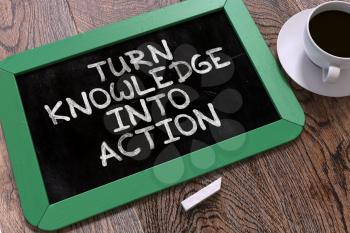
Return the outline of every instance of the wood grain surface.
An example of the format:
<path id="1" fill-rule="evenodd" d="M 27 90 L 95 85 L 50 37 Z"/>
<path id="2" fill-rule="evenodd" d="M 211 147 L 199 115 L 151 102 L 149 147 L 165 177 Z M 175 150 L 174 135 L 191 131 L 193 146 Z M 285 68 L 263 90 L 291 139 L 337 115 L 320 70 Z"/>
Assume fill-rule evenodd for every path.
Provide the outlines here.
<path id="1" fill-rule="evenodd" d="M 306 114 L 306 123 L 304 131 L 296 141 L 269 151 L 247 160 L 229 166 L 188 182 L 166 190 L 64 229 L 63 232 L 227 232 L 309 232 L 350 233 L 350 98 L 326 98 L 308 92 L 290 82 Z M 35 47 L 113 22 L 177 2 L 176 0 L 57 0 L 0 0 L 0 59 L 12 54 Z M 245 0 L 246 5 L 272 51 L 276 56 L 276 41 L 279 30 L 285 21 L 294 14 L 304 9 L 314 7 L 323 1 L 316 0 Z M 3 233 L 32 232 L 38 231 L 27 224 L 22 215 L 3 136 L 0 130 L 0 229 Z M 224 177 L 222 190 L 208 201 L 187 213 L 180 208 L 180 201 L 220 176 Z"/>

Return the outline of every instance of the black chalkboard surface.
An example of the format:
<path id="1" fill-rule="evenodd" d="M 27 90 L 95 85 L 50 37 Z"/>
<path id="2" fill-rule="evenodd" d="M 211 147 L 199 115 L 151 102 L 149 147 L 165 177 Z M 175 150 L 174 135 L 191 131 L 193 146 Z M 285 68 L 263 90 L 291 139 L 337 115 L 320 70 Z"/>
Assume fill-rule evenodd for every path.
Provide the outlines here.
<path id="1" fill-rule="evenodd" d="M 226 36 L 224 35 L 236 35 L 224 12 L 220 11 L 187 22 L 92 52 L 18 76 L 17 81 L 43 177 L 50 203 L 54 203 L 83 192 L 119 179 L 196 150 L 270 123 L 280 118 L 249 59 L 236 36 Z M 194 73 L 184 82 L 179 84 L 176 69 L 166 69 L 160 72 L 167 82 L 171 81 L 175 83 L 161 90 L 128 100 L 117 101 L 112 100 L 108 107 L 101 109 L 93 108 L 91 116 L 76 110 L 77 118 L 73 119 L 66 98 L 70 98 L 80 105 L 85 107 L 82 92 L 90 93 L 95 88 L 100 88 L 109 92 L 111 83 L 114 83 L 117 97 L 123 90 L 127 96 L 129 92 L 123 80 L 130 80 L 134 74 L 141 89 L 146 90 L 155 86 L 153 79 L 147 72 L 155 67 L 170 65 L 170 61 L 160 57 L 157 66 L 140 65 L 140 70 L 133 69 L 130 73 L 117 78 L 110 70 L 107 63 L 101 67 L 106 81 L 102 82 L 97 69 L 93 68 L 88 69 L 87 65 L 106 60 L 110 57 L 116 70 L 121 70 L 121 64 L 118 58 L 127 52 L 137 49 L 145 53 L 144 61 L 153 61 L 146 45 L 152 45 L 164 52 L 161 40 L 166 41 L 173 55 L 173 60 L 190 62 L 194 54 L 204 54 L 207 50 L 219 47 L 223 49 L 217 54 L 223 62 L 231 62 L 229 66 L 202 74 Z M 199 130 L 191 136 L 184 136 L 176 129 L 175 125 L 169 122 L 173 135 L 181 139 L 166 145 L 162 143 L 168 138 L 165 127 L 155 127 L 150 133 L 156 145 L 152 151 L 144 134 L 135 135 L 135 130 L 143 128 L 168 118 L 173 119 L 180 114 L 192 116 L 194 108 L 208 115 L 209 111 L 207 104 L 212 102 L 218 116 L 222 121 L 221 127 L 210 126 L 208 131 Z M 143 113 L 139 99 L 166 93 L 176 88 L 183 90 L 189 95 L 191 102 L 187 109 L 178 109 L 171 105 L 166 97 L 159 99 L 165 106 L 166 115 L 162 117 L 155 101 L 146 102 L 152 117 L 152 124 L 135 117 L 139 121 L 137 125 L 117 133 L 113 132 L 117 125 L 115 114 L 105 115 L 108 111 L 128 105 Z M 101 164 L 101 143 L 105 142 L 112 150 L 117 151 L 117 140 L 126 132 L 134 134 L 124 141 L 124 147 L 131 151 L 140 146 L 141 152 L 134 157 L 122 156 L 122 161 L 110 159 L 104 168 Z M 57 112 L 61 115 L 72 117 L 70 121 L 58 120 L 55 126 L 43 106 L 48 105 L 52 109 L 59 101 L 64 102 Z M 105 103 L 107 97 L 101 92 L 96 90 L 94 97 L 97 103 Z M 185 103 L 185 97 L 175 91 L 173 100 L 179 103 Z M 125 110 L 120 110 L 123 123 L 131 125 L 129 117 Z M 187 131 L 192 127 L 189 119 L 183 118 L 182 124 Z M 198 62 L 209 60 L 208 56 L 202 56 Z M 186 72 L 185 65 L 178 68 Z"/>

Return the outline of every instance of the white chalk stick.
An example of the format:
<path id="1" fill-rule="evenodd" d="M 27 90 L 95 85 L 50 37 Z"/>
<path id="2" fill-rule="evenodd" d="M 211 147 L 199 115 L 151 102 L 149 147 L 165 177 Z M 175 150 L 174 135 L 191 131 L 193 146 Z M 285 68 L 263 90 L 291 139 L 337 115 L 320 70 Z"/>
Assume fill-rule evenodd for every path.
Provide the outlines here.
<path id="1" fill-rule="evenodd" d="M 182 207 L 187 211 L 198 205 L 200 203 L 213 195 L 220 190 L 221 186 L 221 182 L 222 178 L 220 176 L 220 178 L 216 180 L 207 186 L 203 188 L 194 194 L 190 196 L 181 202 Z"/>

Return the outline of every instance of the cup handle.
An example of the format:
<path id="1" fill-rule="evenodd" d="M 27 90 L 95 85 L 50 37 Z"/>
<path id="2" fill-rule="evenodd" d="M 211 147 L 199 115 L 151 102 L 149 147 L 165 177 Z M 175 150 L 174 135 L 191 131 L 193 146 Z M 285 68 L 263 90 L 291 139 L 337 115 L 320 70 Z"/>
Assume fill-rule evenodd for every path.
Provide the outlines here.
<path id="1" fill-rule="evenodd" d="M 328 83 L 332 83 L 336 82 L 340 75 L 341 71 L 341 69 L 339 67 L 330 65 L 328 68 L 324 68 L 323 71 L 323 82 Z"/>

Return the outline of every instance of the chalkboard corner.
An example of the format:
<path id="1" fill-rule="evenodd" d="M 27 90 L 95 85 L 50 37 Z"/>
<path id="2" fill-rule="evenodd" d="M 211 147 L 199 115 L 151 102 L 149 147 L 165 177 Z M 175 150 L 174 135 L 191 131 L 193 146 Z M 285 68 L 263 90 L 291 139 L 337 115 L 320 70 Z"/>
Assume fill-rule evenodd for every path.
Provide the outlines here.
<path id="1" fill-rule="evenodd" d="M 31 225 L 33 227 L 42 230 L 46 230 L 41 228 L 40 227 L 39 225 L 41 221 L 43 216 L 44 216 L 46 211 L 49 206 L 50 205 L 48 205 L 40 208 L 38 206 L 36 210 L 35 210 L 22 207 L 23 215 L 27 223 Z"/>
<path id="2" fill-rule="evenodd" d="M 300 105 L 298 103 L 297 107 L 296 105 L 293 112 L 283 113 L 282 118 L 301 127 L 303 128 L 305 124 L 305 115 Z"/>

